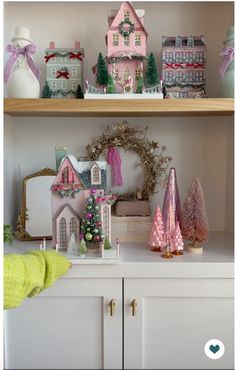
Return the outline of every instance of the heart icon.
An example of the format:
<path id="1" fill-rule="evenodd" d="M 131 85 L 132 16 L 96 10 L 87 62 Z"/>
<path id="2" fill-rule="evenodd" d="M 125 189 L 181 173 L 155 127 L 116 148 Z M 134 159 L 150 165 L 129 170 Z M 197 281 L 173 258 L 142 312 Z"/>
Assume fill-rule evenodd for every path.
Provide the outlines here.
<path id="1" fill-rule="evenodd" d="M 211 352 L 215 354 L 216 353 L 220 350 L 220 346 L 218 345 L 213 346 L 215 345 L 211 345 L 209 348 Z"/>

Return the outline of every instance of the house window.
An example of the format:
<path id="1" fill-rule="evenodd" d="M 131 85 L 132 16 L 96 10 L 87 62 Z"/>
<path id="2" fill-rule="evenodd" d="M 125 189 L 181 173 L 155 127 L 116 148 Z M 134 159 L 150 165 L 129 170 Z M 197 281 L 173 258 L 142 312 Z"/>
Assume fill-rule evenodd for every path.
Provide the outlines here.
<path id="1" fill-rule="evenodd" d="M 56 81 L 52 81 L 51 84 L 52 89 L 54 89 L 55 91 L 56 87 Z"/>
<path id="2" fill-rule="evenodd" d="M 124 37 L 124 46 L 129 46 L 130 40 L 129 36 L 125 36 L 127 37 Z"/>
<path id="3" fill-rule="evenodd" d="M 118 33 L 114 33 L 113 36 L 113 46 L 118 46 L 119 44 L 119 34 Z"/>
<path id="4" fill-rule="evenodd" d="M 135 46 L 140 46 L 141 44 L 141 33 L 139 32 L 140 33 L 135 33 Z"/>
<path id="5" fill-rule="evenodd" d="M 115 69 L 114 76 L 114 80 L 117 81 L 119 80 L 119 70 L 117 69 Z"/>
<path id="6" fill-rule="evenodd" d="M 100 185 L 101 183 L 101 172 L 97 165 L 95 164 L 91 169 L 91 184 L 94 185 Z"/>
<path id="7" fill-rule="evenodd" d="M 77 225 L 75 217 L 71 217 L 70 222 L 70 237 L 72 234 L 73 233 L 75 237 L 76 242 L 77 240 Z"/>
<path id="8" fill-rule="evenodd" d="M 67 243 L 66 230 L 66 221 L 64 217 L 63 216 L 60 220 L 59 226 L 60 242 L 60 247 L 65 248 L 67 247 Z"/>
<path id="9" fill-rule="evenodd" d="M 109 208 L 108 206 L 104 206 L 103 209 L 103 232 L 108 239 L 109 237 L 110 224 L 110 220 L 109 213 L 110 215 Z"/>
<path id="10" fill-rule="evenodd" d="M 66 59 L 68 58 L 64 57 L 61 57 L 61 62 L 66 62 Z"/>
<path id="11" fill-rule="evenodd" d="M 56 71 L 57 71 L 55 67 L 53 67 L 52 66 L 51 71 L 52 76 L 55 76 L 56 75 Z"/>
<path id="12" fill-rule="evenodd" d="M 129 19 L 130 16 L 130 12 L 128 11 L 124 11 L 124 19 Z"/>
<path id="13" fill-rule="evenodd" d="M 128 79 L 130 76 L 129 70 L 127 67 L 124 72 L 124 80 L 128 80 Z"/>
<path id="14" fill-rule="evenodd" d="M 62 182 L 65 184 L 68 184 L 69 182 L 69 168 L 68 166 L 66 167 L 65 168 L 63 172 L 62 178 Z"/>
<path id="15" fill-rule="evenodd" d="M 62 81 L 62 87 L 65 91 L 67 85 L 66 82 L 67 81 Z"/>
<path id="16" fill-rule="evenodd" d="M 77 74 L 77 68 L 76 67 L 72 67 L 71 71 L 71 75 L 74 76 L 78 75 Z"/>
<path id="17" fill-rule="evenodd" d="M 135 72 L 135 78 L 137 82 L 141 77 L 141 70 L 139 69 L 138 68 Z"/>
<path id="18" fill-rule="evenodd" d="M 77 84 L 74 80 L 72 83 L 72 89 L 75 90 L 77 85 Z"/>
<path id="19" fill-rule="evenodd" d="M 182 39 L 180 37 L 176 37 L 175 44 L 176 47 L 182 47 Z"/>
<path id="20" fill-rule="evenodd" d="M 187 40 L 187 46 L 189 47 L 193 47 L 194 45 L 194 41 L 193 37 L 189 37 Z"/>

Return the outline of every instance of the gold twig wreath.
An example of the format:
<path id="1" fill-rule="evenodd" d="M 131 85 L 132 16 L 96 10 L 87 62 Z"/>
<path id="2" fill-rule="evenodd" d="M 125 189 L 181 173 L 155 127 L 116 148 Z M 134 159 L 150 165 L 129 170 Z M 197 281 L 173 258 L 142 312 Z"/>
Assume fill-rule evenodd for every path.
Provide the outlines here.
<path id="1" fill-rule="evenodd" d="M 149 198 L 154 192 L 156 185 L 165 186 L 166 182 L 166 170 L 171 159 L 171 157 L 166 156 L 163 154 L 166 149 L 165 145 L 161 147 L 159 154 L 154 153 L 159 147 L 158 142 L 150 141 L 146 138 L 146 133 L 148 126 L 141 129 L 130 127 L 126 121 L 115 124 L 107 127 L 103 134 L 92 141 L 92 143 L 87 145 L 86 148 L 85 156 L 87 160 L 96 161 L 102 156 L 106 156 L 106 153 L 109 147 L 113 146 L 122 148 L 126 151 L 134 151 L 139 157 L 140 161 L 139 165 L 143 168 L 144 178 L 143 188 L 141 189 L 136 188 L 134 191 L 121 194 L 118 197 L 119 200 L 130 200 L 139 199 L 148 200 Z"/>

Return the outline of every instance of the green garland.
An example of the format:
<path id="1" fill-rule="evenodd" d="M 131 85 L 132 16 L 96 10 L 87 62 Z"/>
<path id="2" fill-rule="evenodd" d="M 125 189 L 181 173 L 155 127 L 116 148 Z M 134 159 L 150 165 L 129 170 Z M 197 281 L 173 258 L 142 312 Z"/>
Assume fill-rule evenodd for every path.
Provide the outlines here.
<path id="1" fill-rule="evenodd" d="M 123 37 L 127 37 L 132 33 L 134 32 L 134 24 L 128 19 L 124 19 L 124 20 L 120 22 L 119 27 L 119 32 Z M 124 26 L 125 24 L 129 24 L 130 26 L 129 30 L 127 31 L 124 30 Z"/>

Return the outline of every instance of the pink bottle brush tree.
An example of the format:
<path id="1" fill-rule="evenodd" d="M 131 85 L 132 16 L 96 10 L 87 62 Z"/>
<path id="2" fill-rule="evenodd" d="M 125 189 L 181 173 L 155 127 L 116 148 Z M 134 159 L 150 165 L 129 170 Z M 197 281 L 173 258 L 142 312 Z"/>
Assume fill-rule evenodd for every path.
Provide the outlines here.
<path id="1" fill-rule="evenodd" d="M 153 251 L 158 252 L 164 249 L 165 245 L 165 234 L 163 221 L 162 216 L 162 215 L 159 205 L 156 209 L 154 216 L 153 221 L 152 229 L 151 230 L 148 244 L 152 247 L 151 250 Z"/>
<path id="2" fill-rule="evenodd" d="M 185 200 L 183 206 L 182 221 L 182 225 L 181 229 L 183 238 L 191 242 L 190 247 L 198 247 L 198 243 L 202 244 L 208 241 L 209 229 L 207 217 L 203 190 L 199 178 L 195 178 L 190 186 Z"/>
<path id="3" fill-rule="evenodd" d="M 183 238 L 182 237 L 180 227 L 178 222 L 177 221 L 175 230 L 172 236 L 172 244 L 174 249 L 175 250 L 171 253 L 177 256 L 182 255 L 183 255 L 183 253 L 182 251 L 184 248 Z"/>

